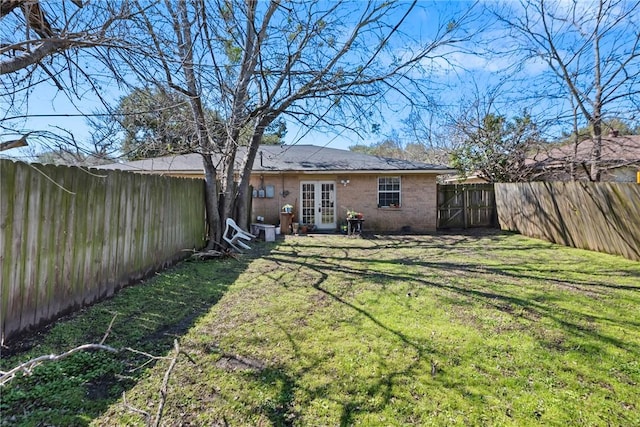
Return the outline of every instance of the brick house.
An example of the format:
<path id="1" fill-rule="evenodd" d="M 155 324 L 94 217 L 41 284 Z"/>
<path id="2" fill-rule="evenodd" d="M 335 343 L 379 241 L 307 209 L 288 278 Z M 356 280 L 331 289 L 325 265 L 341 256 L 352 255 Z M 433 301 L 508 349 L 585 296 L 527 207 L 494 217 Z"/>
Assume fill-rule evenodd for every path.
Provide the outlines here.
<path id="1" fill-rule="evenodd" d="M 530 181 L 568 181 L 579 180 L 588 181 L 592 154 L 594 150 L 594 141 L 590 139 L 584 139 L 576 144 L 572 143 L 565 143 L 561 145 L 540 145 L 535 153 L 529 153 L 529 158 L 525 159 L 525 165 L 529 167 L 531 172 Z M 619 182 L 640 183 L 640 135 L 619 135 L 615 130 L 601 137 L 601 157 L 600 164 L 602 173 L 601 182 Z M 466 177 L 454 175 L 442 178 L 444 184 L 466 184 L 487 182 L 478 172 Z"/>
<path id="2" fill-rule="evenodd" d="M 318 230 L 334 231 L 343 225 L 348 209 L 364 213 L 364 230 L 384 232 L 396 232 L 400 231 L 423 232 L 435 231 L 437 223 L 437 189 L 436 176 L 454 171 L 446 166 L 373 156 L 350 151 L 309 145 L 263 145 L 259 149 L 253 168 L 251 183 L 253 190 L 252 213 L 251 222 L 262 216 L 265 223 L 278 224 L 283 205 L 292 205 L 296 222 L 313 226 Z M 197 154 L 186 154 L 107 165 L 100 168 L 127 170 L 137 172 L 199 178 L 203 177 L 202 158 Z M 242 158 L 244 153 L 240 152 L 237 158 Z"/>
<path id="3" fill-rule="evenodd" d="M 587 180 L 594 143 L 593 139 L 585 139 L 577 144 L 567 143 L 538 153 L 528 162 L 536 167 L 539 176 L 537 180 L 554 181 Z M 607 135 L 603 135 L 601 141 L 601 159 L 602 175 L 601 182 L 640 182 L 640 135 L 619 135 L 615 130 Z"/>

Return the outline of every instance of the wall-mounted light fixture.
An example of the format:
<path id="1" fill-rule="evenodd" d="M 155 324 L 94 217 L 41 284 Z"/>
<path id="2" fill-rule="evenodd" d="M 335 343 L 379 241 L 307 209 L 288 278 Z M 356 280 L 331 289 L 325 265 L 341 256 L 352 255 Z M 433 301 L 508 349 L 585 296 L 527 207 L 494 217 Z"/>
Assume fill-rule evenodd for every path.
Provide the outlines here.
<path id="1" fill-rule="evenodd" d="M 350 180 L 348 179 L 343 179 L 340 181 L 342 185 L 346 187 L 350 182 Z"/>

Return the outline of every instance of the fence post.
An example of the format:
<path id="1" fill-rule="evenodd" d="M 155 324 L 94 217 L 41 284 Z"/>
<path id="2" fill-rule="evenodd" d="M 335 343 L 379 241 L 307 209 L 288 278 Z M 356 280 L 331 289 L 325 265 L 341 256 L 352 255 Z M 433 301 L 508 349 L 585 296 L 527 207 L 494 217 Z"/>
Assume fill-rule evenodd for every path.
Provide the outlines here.
<path id="1" fill-rule="evenodd" d="M 468 215 L 469 201 L 469 197 L 470 191 L 468 191 L 468 187 L 466 185 L 462 184 L 463 204 L 463 217 L 464 229 L 468 229 L 469 227 Z"/>

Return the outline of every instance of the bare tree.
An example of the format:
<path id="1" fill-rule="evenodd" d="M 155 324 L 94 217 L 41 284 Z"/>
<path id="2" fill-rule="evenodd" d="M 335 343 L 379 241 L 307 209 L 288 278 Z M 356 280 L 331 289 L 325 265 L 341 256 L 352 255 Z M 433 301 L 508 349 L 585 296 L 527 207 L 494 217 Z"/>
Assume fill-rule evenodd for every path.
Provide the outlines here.
<path id="1" fill-rule="evenodd" d="M 53 86 L 74 105 L 89 93 L 99 97 L 105 92 L 101 84 L 109 80 L 109 65 L 102 62 L 104 49 L 127 48 L 124 23 L 132 16 L 128 1 L 84 3 L 80 0 L 52 2 L 42 2 L 38 0 L 1 0 L 0 6 L 0 101 L 4 107 L 0 113 L 0 139 L 14 138 L 18 136 L 19 146 L 11 143 L 11 147 L 28 145 L 27 139 L 38 139 L 42 141 L 51 141 L 52 133 L 41 129 L 23 129 L 25 120 L 29 118 L 30 98 L 38 86 Z M 54 137 L 59 141 L 64 134 L 58 134 Z M 57 142 L 52 142 L 55 151 Z"/>
<path id="2" fill-rule="evenodd" d="M 537 85 L 541 97 L 551 99 L 562 95 L 570 100 L 561 116 L 571 119 L 573 128 L 577 128 L 577 118 L 590 127 L 594 141 L 590 163 L 590 180 L 599 181 L 602 173 L 601 166 L 603 119 L 617 117 L 636 119 L 640 99 L 640 1 L 604 0 L 562 2 L 539 0 L 521 0 L 520 7 L 496 11 L 498 18 L 506 25 L 515 43 L 513 47 L 521 59 L 517 61 L 526 67 L 536 60 L 542 60 L 548 67 L 549 73 L 543 73 Z"/>
<path id="3" fill-rule="evenodd" d="M 39 0 L 3 0 L 0 6 L 0 18 L 3 22 L 2 41 L 0 48 L 0 75 L 11 74 L 38 65 L 50 78 L 57 80 L 55 76 L 60 72 L 59 66 L 63 62 L 53 60 L 54 56 L 64 56 L 67 67 L 74 62 L 71 50 L 101 46 L 108 46 L 113 43 L 121 44 L 122 40 L 115 32 L 115 24 L 131 17 L 128 2 L 118 2 L 117 6 L 106 2 L 99 2 L 95 5 L 83 5 L 82 0 L 70 0 L 76 10 L 70 9 L 64 1 L 58 5 L 49 4 L 47 9 L 43 8 Z M 46 58 L 51 58 L 47 63 Z"/>
<path id="4" fill-rule="evenodd" d="M 403 125 L 402 130 L 403 134 L 412 142 L 405 147 L 405 151 L 409 152 L 417 160 L 446 164 L 448 161 L 448 154 L 451 148 L 449 140 L 443 136 L 443 108 L 435 103 L 432 108 L 424 108 L 419 111 L 415 111 L 409 114 L 406 118 L 402 120 Z"/>
<path id="5" fill-rule="evenodd" d="M 442 47 L 467 39 L 469 34 L 458 33 L 469 15 L 438 23 L 429 41 L 411 39 L 401 30 L 408 17 L 418 9 L 416 3 L 368 2 L 324 2 L 306 1 L 287 3 L 276 1 L 261 3 L 251 0 L 189 2 L 181 0 L 174 3 L 169 1 L 144 9 L 138 22 L 139 42 L 152 40 L 145 59 L 123 58 L 144 82 L 169 86 L 189 100 L 198 130 L 198 150 L 203 156 L 208 198 L 209 223 L 212 241 L 220 241 L 221 219 L 232 217 L 242 224 L 248 221 L 248 192 L 251 170 L 265 131 L 273 122 L 284 117 L 302 127 L 362 130 L 371 112 L 382 108 L 391 92 L 408 104 L 423 95 L 428 81 L 428 61 L 442 54 Z M 209 104 L 220 113 L 224 129 L 211 129 L 203 113 Z M 243 151 L 239 151 L 241 133 L 249 128 L 250 142 Z M 219 192 L 215 178 L 222 178 Z M 223 159 L 214 165 L 213 158 Z"/>
<path id="6" fill-rule="evenodd" d="M 434 24 L 428 40 L 416 40 L 402 30 L 409 17 L 420 8 L 416 3 L 372 2 L 365 3 L 341 1 L 327 3 L 312 1 L 285 3 L 277 0 L 261 3 L 254 0 L 182 0 L 141 3 L 137 1 L 83 3 L 42 3 L 36 0 L 11 0 L 2 3 L 3 41 L 7 41 L 0 50 L 0 64 L 5 75 L 3 98 L 15 113 L 1 118 L 0 126 L 22 137 L 27 130 L 15 131 L 15 121 L 29 116 L 23 112 L 31 87 L 42 82 L 53 83 L 72 101 L 88 90 L 101 97 L 101 87 L 115 75 L 123 85 L 169 87 L 176 102 L 188 104 L 192 114 L 193 150 L 202 155 L 205 174 L 210 245 L 220 241 L 222 219 L 233 216 L 240 223 L 247 223 L 250 174 L 259 146 L 268 128 L 284 118 L 304 128 L 363 131 L 371 117 L 387 105 L 391 94 L 409 105 L 426 96 L 430 62 L 444 57 L 446 47 L 471 38 L 462 29 L 470 16 L 468 12 Z M 86 68 L 88 58 L 95 59 L 102 71 Z M 207 120 L 206 111 L 217 111 L 220 121 Z M 54 152 L 61 152 L 60 143 L 55 143 Z M 18 138 L 18 144 L 26 144 L 26 138 Z M 69 144 L 72 148 L 79 145 L 73 140 Z M 249 144 L 241 144 L 241 139 L 250 140 Z"/>

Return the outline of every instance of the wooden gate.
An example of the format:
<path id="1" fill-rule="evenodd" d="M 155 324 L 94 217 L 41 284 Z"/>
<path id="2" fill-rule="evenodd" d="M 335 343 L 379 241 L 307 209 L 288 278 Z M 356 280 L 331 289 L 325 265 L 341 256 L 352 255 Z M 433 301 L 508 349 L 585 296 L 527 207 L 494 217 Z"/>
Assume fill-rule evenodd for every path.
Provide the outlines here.
<path id="1" fill-rule="evenodd" d="M 482 227 L 492 228 L 498 226 L 494 188 L 493 184 L 448 184 L 444 185 L 438 185 L 438 229 Z"/>

